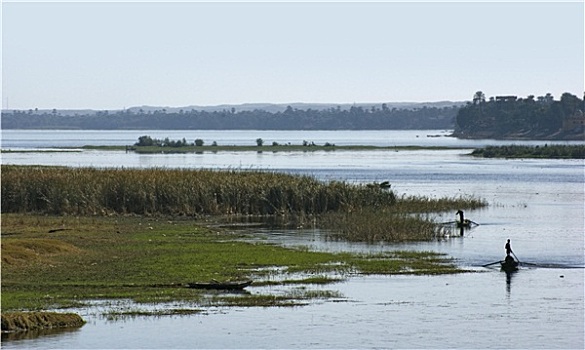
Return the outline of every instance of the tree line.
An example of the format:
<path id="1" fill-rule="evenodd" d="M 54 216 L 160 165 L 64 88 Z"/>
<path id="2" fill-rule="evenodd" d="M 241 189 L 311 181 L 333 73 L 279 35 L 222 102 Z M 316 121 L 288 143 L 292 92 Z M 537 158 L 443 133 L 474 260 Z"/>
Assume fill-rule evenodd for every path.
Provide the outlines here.
<path id="1" fill-rule="evenodd" d="M 474 94 L 473 99 L 460 109 L 457 114 L 454 136 L 465 138 L 524 138 L 543 139 L 552 138 L 583 139 L 583 111 L 585 110 L 584 101 L 578 97 L 569 93 L 564 93 L 559 100 L 555 100 L 551 94 L 535 98 L 534 94 L 521 99 L 516 96 L 501 96 L 491 97 L 487 102 L 483 92 L 479 91 Z"/>
<path id="2" fill-rule="evenodd" d="M 97 113 L 72 115 L 61 115 L 56 109 L 50 112 L 26 111 L 18 110 L 2 112 L 1 128 L 6 129 L 96 129 L 100 130 L 119 129 L 139 129 L 224 130 L 228 129 L 259 130 L 345 130 L 410 129 L 452 129 L 459 106 L 455 105 L 447 107 L 425 107 L 408 109 L 396 108 L 388 108 L 385 104 L 368 108 L 353 106 L 348 109 L 337 107 L 319 110 L 315 109 L 299 109 L 288 106 L 284 111 L 270 112 L 264 110 L 238 111 L 234 108 L 218 111 L 188 110 L 180 110 L 176 112 L 169 112 L 164 109 L 152 111 L 137 111 L 127 110 L 111 112 L 107 111 L 98 111 Z"/>

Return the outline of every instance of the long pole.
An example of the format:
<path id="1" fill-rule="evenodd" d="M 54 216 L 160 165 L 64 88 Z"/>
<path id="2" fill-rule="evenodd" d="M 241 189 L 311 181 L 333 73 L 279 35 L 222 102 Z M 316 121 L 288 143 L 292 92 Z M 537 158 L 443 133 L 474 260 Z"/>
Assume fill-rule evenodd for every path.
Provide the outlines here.
<path id="1" fill-rule="evenodd" d="M 519 263 L 520 263 L 520 261 L 517 257 L 513 251 L 511 251 L 511 252 Z"/>

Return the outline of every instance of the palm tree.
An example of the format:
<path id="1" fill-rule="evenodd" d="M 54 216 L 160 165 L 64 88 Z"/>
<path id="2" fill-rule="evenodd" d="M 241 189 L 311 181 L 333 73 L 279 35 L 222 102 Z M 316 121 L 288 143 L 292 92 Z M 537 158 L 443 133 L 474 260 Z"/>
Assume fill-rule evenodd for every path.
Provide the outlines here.
<path id="1" fill-rule="evenodd" d="M 473 104 L 477 104 L 480 103 L 485 102 L 485 95 L 482 91 L 478 91 L 474 94 L 473 99 Z"/>

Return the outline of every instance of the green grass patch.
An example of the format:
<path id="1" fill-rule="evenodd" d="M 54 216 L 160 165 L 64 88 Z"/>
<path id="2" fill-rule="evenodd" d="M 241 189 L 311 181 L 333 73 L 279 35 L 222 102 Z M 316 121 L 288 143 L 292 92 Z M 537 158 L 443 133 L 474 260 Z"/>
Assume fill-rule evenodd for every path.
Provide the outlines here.
<path id="1" fill-rule="evenodd" d="M 390 252 L 373 255 L 354 256 L 349 258 L 360 273 L 365 274 L 381 274 L 396 275 L 400 274 L 419 275 L 433 275 L 466 272 L 456 267 L 452 260 L 443 254 L 432 252 L 398 251 Z"/>
<path id="2" fill-rule="evenodd" d="M 201 309 L 197 309 L 169 308 L 171 309 L 153 310 L 147 310 L 135 309 L 119 311 L 119 310 L 108 311 L 103 315 L 109 320 L 117 320 L 121 319 L 141 317 L 160 316 L 184 316 L 200 314 L 205 311 Z"/>
<path id="3" fill-rule="evenodd" d="M 110 217 L 38 216 L 15 214 L 2 214 L 2 310 L 40 310 L 52 308 L 79 306 L 92 299 L 128 299 L 141 303 L 158 303 L 178 301 L 208 305 L 210 292 L 183 287 L 186 283 L 197 282 L 254 279 L 260 287 L 264 281 L 279 280 L 284 284 L 310 285 L 319 283 L 338 282 L 340 278 L 322 278 L 330 274 L 341 276 L 350 273 L 383 274 L 452 273 L 458 271 L 449 262 L 429 253 L 397 253 L 385 255 L 338 254 L 286 248 L 274 245 L 245 243 L 237 240 L 239 236 L 201 226 L 197 221 L 118 216 Z M 270 295 L 244 295 L 239 303 L 271 305 L 297 301 L 298 296 L 290 295 L 271 299 Z M 219 305 L 234 304 L 220 295 L 214 300 Z M 289 277 L 293 274 L 306 276 L 295 281 Z M 23 259 L 22 246 L 27 246 Z M 253 298 L 265 300 L 254 302 Z"/>

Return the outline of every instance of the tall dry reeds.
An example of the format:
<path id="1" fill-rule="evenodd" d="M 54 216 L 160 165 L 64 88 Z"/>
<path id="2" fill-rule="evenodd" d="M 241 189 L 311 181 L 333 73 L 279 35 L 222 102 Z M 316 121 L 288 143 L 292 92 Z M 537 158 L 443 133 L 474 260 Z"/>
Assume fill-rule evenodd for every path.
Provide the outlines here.
<path id="1" fill-rule="evenodd" d="M 390 242 L 413 241 L 429 240 L 433 238 L 437 229 L 436 225 L 433 221 L 419 215 L 413 215 L 382 209 L 375 210 L 371 208 L 362 208 L 354 211 L 329 213 L 321 217 L 322 225 L 333 231 L 337 237 L 351 241 L 380 242 Z"/>
<path id="2" fill-rule="evenodd" d="M 398 212 L 411 213 L 423 213 L 448 211 L 454 209 L 476 209 L 484 207 L 488 205 L 485 199 L 478 198 L 468 195 L 467 196 L 463 195 L 448 197 L 433 198 L 425 196 L 406 196 L 404 195 L 397 198 L 394 210 Z"/>
<path id="3" fill-rule="evenodd" d="M 1 206 L 2 212 L 37 213 L 81 215 L 132 214 L 148 215 L 167 214 L 174 215 L 274 215 L 298 214 L 311 215 L 352 208 L 386 206 L 395 203 L 395 194 L 389 191 L 336 181 L 325 183 L 310 177 L 258 171 L 238 171 L 190 170 L 153 168 L 145 169 L 109 169 L 19 166 L 2 166 L 2 186 Z"/>
<path id="4" fill-rule="evenodd" d="M 242 171 L 192 170 L 149 168 L 145 169 L 111 169 L 17 166 L 2 166 L 1 199 L 1 212 L 6 213 L 35 213 L 61 215 L 104 215 L 119 214 L 196 216 L 201 215 L 253 215 L 282 217 L 316 218 L 319 226 L 335 230 L 345 239 L 357 241 L 398 241 L 431 239 L 437 230 L 436 224 L 424 214 L 461 209 L 473 209 L 487 205 L 485 201 L 471 197 L 433 198 L 412 196 L 397 197 L 392 191 L 378 187 L 336 181 L 322 182 L 311 177 L 259 171 Z"/>

